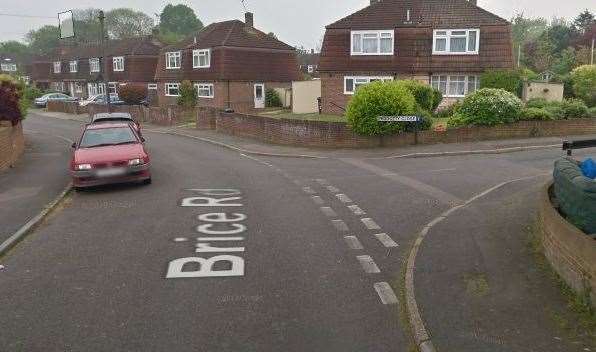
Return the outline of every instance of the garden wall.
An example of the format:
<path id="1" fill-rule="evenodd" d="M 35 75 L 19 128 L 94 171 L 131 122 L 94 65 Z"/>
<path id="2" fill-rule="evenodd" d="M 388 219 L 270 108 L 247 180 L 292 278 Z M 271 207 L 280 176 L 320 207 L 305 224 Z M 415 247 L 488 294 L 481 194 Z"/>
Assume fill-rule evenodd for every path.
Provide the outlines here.
<path id="1" fill-rule="evenodd" d="M 24 150 L 24 139 L 22 125 L 20 122 L 14 126 L 8 121 L 0 121 L 0 170 L 4 169 L 13 165 L 21 156 Z"/>
<path id="2" fill-rule="evenodd" d="M 113 105 L 111 108 L 111 112 L 123 112 L 130 113 L 135 121 L 167 126 L 173 125 L 187 121 L 190 122 L 194 122 L 197 114 L 195 109 L 187 109 L 177 106 L 155 107 L 147 107 L 140 105 Z M 100 105 L 94 104 L 88 106 L 88 112 L 90 116 L 99 113 L 107 112 L 107 105 Z"/>
<path id="3" fill-rule="evenodd" d="M 510 124 L 491 127 L 465 127 L 454 129 L 449 129 L 444 132 L 426 131 L 419 132 L 417 136 L 413 133 L 405 133 L 389 136 L 366 137 L 354 134 L 344 122 L 333 122 L 309 121 L 290 119 L 279 119 L 268 117 L 216 111 L 199 110 L 197 117 L 197 127 L 204 129 L 210 128 L 222 133 L 244 137 L 253 138 L 269 143 L 313 147 L 348 148 L 364 148 L 384 146 L 389 147 L 395 147 L 419 144 L 457 143 L 490 140 L 550 136 L 563 136 L 587 134 L 596 134 L 596 119 L 592 118 L 550 121 L 523 121 Z"/>
<path id="4" fill-rule="evenodd" d="M 47 101 L 47 111 L 54 112 L 60 112 L 74 114 L 83 114 L 88 112 L 87 106 L 81 106 L 76 102 L 54 101 Z"/>
<path id="5" fill-rule="evenodd" d="M 550 200 L 549 189 L 553 185 L 549 184 L 543 188 L 540 195 L 539 222 L 541 240 L 545 256 L 553 268 L 570 287 L 580 295 L 589 294 L 592 304 L 596 305 L 596 244 L 594 240 L 565 220 L 553 206 Z"/>

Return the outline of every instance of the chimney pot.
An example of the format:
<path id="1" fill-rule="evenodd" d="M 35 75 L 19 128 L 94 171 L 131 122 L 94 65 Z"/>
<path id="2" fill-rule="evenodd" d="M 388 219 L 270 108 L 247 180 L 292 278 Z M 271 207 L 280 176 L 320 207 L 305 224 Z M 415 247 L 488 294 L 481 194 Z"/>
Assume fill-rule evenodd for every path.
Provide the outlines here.
<path id="1" fill-rule="evenodd" d="M 249 12 L 246 12 L 245 15 L 245 24 L 246 26 L 251 28 L 254 27 L 254 17 L 253 13 Z"/>

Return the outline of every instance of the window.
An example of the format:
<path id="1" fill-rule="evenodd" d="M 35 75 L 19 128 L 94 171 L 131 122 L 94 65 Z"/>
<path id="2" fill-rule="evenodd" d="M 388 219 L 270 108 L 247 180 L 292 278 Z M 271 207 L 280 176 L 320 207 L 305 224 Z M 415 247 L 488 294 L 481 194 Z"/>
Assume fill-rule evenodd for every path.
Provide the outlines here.
<path id="1" fill-rule="evenodd" d="M 82 93 L 82 83 L 79 82 L 75 82 L 75 93 Z"/>
<path id="2" fill-rule="evenodd" d="M 88 96 L 98 95 L 98 87 L 96 83 L 88 83 L 87 88 L 88 92 Z"/>
<path id="3" fill-rule="evenodd" d="M 386 31 L 351 31 L 351 55 L 394 55 L 394 33 L 391 29 Z"/>
<path id="4" fill-rule="evenodd" d="M 110 97 L 118 95 L 117 94 L 117 82 L 108 82 L 108 93 L 110 96 Z"/>
<path id="5" fill-rule="evenodd" d="M 17 65 L 13 63 L 2 63 L 0 67 L 1 70 L 4 71 L 10 71 L 12 72 L 17 71 Z"/>
<path id="6" fill-rule="evenodd" d="M 213 98 L 214 96 L 214 85 L 209 83 L 199 83 L 194 85 L 197 90 L 198 96 L 200 98 Z"/>
<path id="7" fill-rule="evenodd" d="M 73 60 L 69 62 L 70 72 L 72 73 L 76 73 L 77 71 L 77 67 L 78 69 L 77 61 L 75 60 Z"/>
<path id="8" fill-rule="evenodd" d="M 376 81 L 384 81 L 393 80 L 393 77 L 389 76 L 374 76 L 368 77 L 364 76 L 360 77 L 349 77 L 347 75 L 344 79 L 344 94 L 353 94 L 360 86 Z"/>
<path id="9" fill-rule="evenodd" d="M 463 29 L 461 30 L 435 30 L 433 33 L 433 54 L 438 55 L 455 55 L 478 54 L 479 46 L 478 29 Z"/>
<path id="10" fill-rule="evenodd" d="M 61 71 L 61 63 L 59 60 L 58 62 L 54 62 L 53 65 L 53 69 L 54 73 L 60 73 Z"/>
<path id="11" fill-rule="evenodd" d="M 103 83 L 99 83 L 98 86 L 98 92 L 96 93 L 101 94 L 105 94 L 105 84 Z"/>
<path id="12" fill-rule="evenodd" d="M 196 49 L 198 50 L 193 50 L 193 68 L 209 68 L 210 66 L 210 54 L 211 50 L 209 49 Z"/>
<path id="13" fill-rule="evenodd" d="M 90 73 L 99 72 L 100 72 L 100 65 L 99 58 L 90 58 L 89 61 Z"/>
<path id="14" fill-rule="evenodd" d="M 462 97 L 478 89 L 479 83 L 479 77 L 472 75 L 433 75 L 431 78 L 431 84 L 434 88 L 439 90 L 446 97 Z"/>
<path id="15" fill-rule="evenodd" d="M 64 82 L 52 82 L 53 90 L 61 92 L 65 91 L 64 90 Z"/>
<path id="16" fill-rule="evenodd" d="M 308 65 L 307 69 L 308 73 L 313 73 L 314 71 L 314 66 L 312 65 Z"/>
<path id="17" fill-rule="evenodd" d="M 124 57 L 120 56 L 121 57 L 113 57 L 113 71 L 117 71 L 116 72 L 120 71 L 124 71 Z"/>
<path id="18" fill-rule="evenodd" d="M 153 83 L 149 83 L 148 86 L 148 90 L 157 90 L 157 84 Z"/>
<path id="19" fill-rule="evenodd" d="M 166 68 L 169 69 L 179 69 L 181 66 L 181 53 L 182 52 L 179 51 L 175 52 L 167 52 L 166 55 Z"/>
<path id="20" fill-rule="evenodd" d="M 165 86 L 165 95 L 168 96 L 179 96 L 179 88 L 180 84 L 178 83 L 166 83 Z"/>

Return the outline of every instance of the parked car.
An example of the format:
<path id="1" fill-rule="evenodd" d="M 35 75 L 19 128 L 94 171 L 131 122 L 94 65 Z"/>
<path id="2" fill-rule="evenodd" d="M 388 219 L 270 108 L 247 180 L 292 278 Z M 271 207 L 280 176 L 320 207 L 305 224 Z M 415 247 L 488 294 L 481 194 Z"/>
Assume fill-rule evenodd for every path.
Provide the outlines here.
<path id="1" fill-rule="evenodd" d="M 74 150 L 70 164 L 70 169 L 75 189 L 109 184 L 135 182 L 141 182 L 145 184 L 151 184 L 150 157 L 144 143 L 144 138 L 140 136 L 128 122 L 107 122 L 86 125 L 78 143 L 73 143 Z"/>
<path id="2" fill-rule="evenodd" d="M 86 99 L 79 102 L 80 107 L 81 106 L 87 106 L 90 104 L 106 104 L 105 98 L 105 94 L 97 94 L 99 95 L 94 95 L 89 97 Z M 124 101 L 120 100 L 118 96 L 116 95 L 111 95 L 110 98 L 110 103 L 113 105 L 125 105 Z"/>
<path id="3" fill-rule="evenodd" d="M 139 123 L 133 119 L 130 113 L 114 112 L 116 113 L 98 113 L 92 116 L 91 123 L 121 122 L 126 122 L 130 124 L 140 136 L 141 134 L 141 127 Z"/>
<path id="4" fill-rule="evenodd" d="M 36 107 L 46 107 L 48 101 L 76 101 L 77 99 L 70 96 L 66 94 L 60 93 L 48 93 L 34 100 L 34 103 Z"/>

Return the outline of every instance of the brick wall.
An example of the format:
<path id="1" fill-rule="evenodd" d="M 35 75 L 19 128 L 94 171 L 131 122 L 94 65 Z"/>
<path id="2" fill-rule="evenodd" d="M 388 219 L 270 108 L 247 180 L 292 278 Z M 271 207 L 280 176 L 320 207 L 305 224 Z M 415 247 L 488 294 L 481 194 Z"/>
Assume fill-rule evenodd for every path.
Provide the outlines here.
<path id="1" fill-rule="evenodd" d="M 541 240 L 545 256 L 553 268 L 566 283 L 580 295 L 590 293 L 591 304 L 596 305 L 596 248 L 595 241 L 566 221 L 551 204 L 548 184 L 540 193 L 539 223 Z"/>
<path id="2" fill-rule="evenodd" d="M 187 121 L 190 122 L 195 122 L 197 113 L 195 109 L 191 109 L 189 110 L 175 105 L 162 107 L 147 107 L 140 105 L 116 105 L 111 107 L 111 112 L 120 112 L 129 113 L 135 121 L 167 126 L 173 125 Z M 88 106 L 88 112 L 89 116 L 93 116 L 94 114 L 107 112 L 107 108 L 106 105 L 101 105 L 93 104 Z"/>
<path id="3" fill-rule="evenodd" d="M 13 165 L 21 156 L 24 150 L 24 139 L 21 122 L 13 127 L 9 121 L 0 121 L 0 170 L 4 169 Z"/>
<path id="4" fill-rule="evenodd" d="M 59 112 L 75 114 L 83 114 L 88 112 L 87 106 L 81 106 L 76 102 L 54 101 L 47 101 L 47 110 L 53 112 Z"/>

